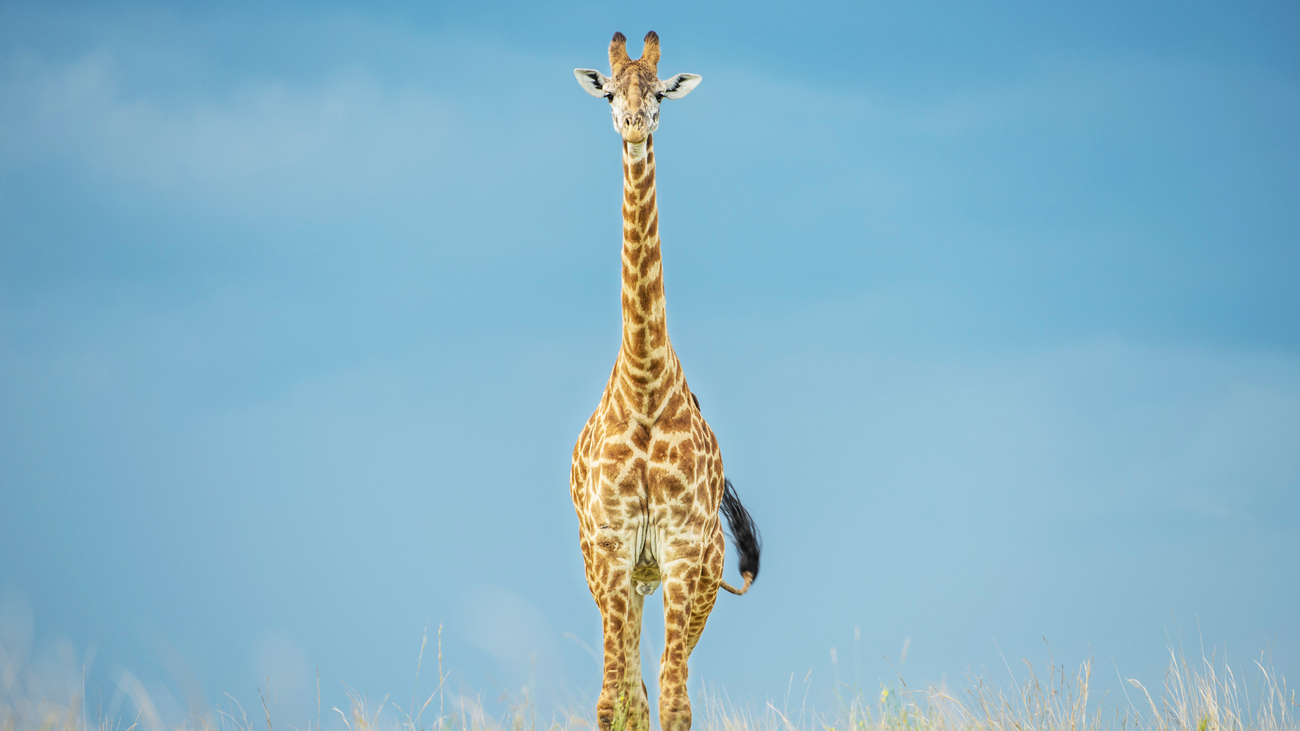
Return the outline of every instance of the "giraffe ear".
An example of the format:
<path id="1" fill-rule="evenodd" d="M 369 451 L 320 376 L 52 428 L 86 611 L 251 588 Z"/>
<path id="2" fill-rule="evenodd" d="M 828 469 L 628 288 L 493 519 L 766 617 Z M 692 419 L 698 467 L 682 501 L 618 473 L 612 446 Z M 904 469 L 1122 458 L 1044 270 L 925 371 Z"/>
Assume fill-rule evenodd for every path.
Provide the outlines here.
<path id="1" fill-rule="evenodd" d="M 607 97 L 611 93 L 604 88 L 610 83 L 611 79 L 598 71 L 591 69 L 575 69 L 574 72 L 578 82 L 583 89 L 593 96 L 600 97 Z"/>
<path id="2" fill-rule="evenodd" d="M 663 81 L 661 94 L 664 98 L 673 99 L 679 99 L 687 95 L 691 91 L 702 81 L 702 77 L 696 74 L 682 73 Z"/>

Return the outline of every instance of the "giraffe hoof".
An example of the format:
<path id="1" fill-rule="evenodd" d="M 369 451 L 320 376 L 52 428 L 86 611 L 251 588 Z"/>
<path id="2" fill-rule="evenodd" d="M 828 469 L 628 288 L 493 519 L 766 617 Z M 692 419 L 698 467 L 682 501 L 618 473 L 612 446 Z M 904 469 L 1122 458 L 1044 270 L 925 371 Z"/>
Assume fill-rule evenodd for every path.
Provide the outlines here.
<path id="1" fill-rule="evenodd" d="M 655 589 L 655 584 L 646 582 L 641 582 L 637 584 L 636 589 L 639 594 L 643 596 L 647 596 L 653 593 Z"/>

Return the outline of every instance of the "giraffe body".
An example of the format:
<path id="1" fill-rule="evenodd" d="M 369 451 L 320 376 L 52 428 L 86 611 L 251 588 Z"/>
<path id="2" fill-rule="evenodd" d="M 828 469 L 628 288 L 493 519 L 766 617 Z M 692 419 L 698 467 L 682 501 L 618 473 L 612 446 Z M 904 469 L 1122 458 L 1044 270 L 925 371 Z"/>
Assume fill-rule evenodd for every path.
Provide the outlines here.
<path id="1" fill-rule="evenodd" d="M 721 587 L 744 594 L 757 572 L 759 547 L 753 526 L 724 477 L 718 442 L 702 415 L 667 335 L 656 198 L 653 132 L 658 123 L 658 100 L 685 96 L 700 77 L 683 73 L 665 82 L 657 79 L 658 36 L 650 32 L 641 60 L 628 59 L 622 34 L 616 34 L 610 48 L 612 78 L 591 70 L 574 71 L 585 90 L 610 99 L 615 127 L 623 138 L 623 155 L 622 344 L 602 398 L 580 435 L 573 453 L 571 485 L 588 585 L 602 615 L 604 674 L 596 711 L 601 728 L 607 731 L 622 717 L 625 729 L 649 728 L 649 700 L 640 673 L 640 634 L 645 597 L 662 585 L 666 634 L 659 678 L 659 724 L 667 731 L 687 731 L 692 721 L 686 689 L 687 659 L 698 641 Z M 722 581 L 725 544 L 719 513 L 727 515 L 740 550 L 744 588 L 737 591 Z"/>

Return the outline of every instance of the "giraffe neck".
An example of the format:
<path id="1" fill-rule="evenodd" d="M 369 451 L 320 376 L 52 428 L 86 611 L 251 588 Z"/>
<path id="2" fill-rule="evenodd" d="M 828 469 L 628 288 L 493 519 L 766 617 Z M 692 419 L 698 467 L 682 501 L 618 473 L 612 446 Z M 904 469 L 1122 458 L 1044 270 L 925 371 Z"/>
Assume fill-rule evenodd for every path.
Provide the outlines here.
<path id="1" fill-rule="evenodd" d="M 674 385 L 673 370 L 676 361 L 672 356 L 667 334 L 655 184 L 655 160 L 652 137 L 647 137 L 641 157 L 627 142 L 623 143 L 624 194 L 623 205 L 622 290 L 622 343 L 619 363 L 623 373 L 622 384 L 625 389 L 647 397 L 640 406 L 649 414 L 653 409 L 656 395 L 662 396 Z"/>

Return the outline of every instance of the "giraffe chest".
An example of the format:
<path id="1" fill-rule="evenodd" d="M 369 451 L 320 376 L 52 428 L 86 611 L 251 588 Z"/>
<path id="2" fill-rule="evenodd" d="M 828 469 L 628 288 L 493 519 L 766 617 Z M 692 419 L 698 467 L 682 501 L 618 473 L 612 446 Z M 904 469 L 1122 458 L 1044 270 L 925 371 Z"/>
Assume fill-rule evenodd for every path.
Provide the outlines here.
<path id="1" fill-rule="evenodd" d="M 620 496 L 641 497 L 657 504 L 677 501 L 707 477 L 708 455 L 697 435 L 690 432 L 666 432 L 658 429 L 633 426 L 602 441 L 595 457 L 601 466 L 600 473 L 602 490 L 611 490 Z"/>
<path id="2" fill-rule="evenodd" d="M 717 443 L 685 388 L 664 397 L 654 419 L 639 413 L 611 390 L 590 420 L 575 451 L 573 496 L 580 515 L 584 515 L 584 531 L 608 530 L 618 535 L 628 559 L 649 565 L 656 563 L 653 541 L 646 541 L 647 530 L 676 537 L 706 531 L 709 516 L 716 516 L 722 492 L 722 468 Z"/>

